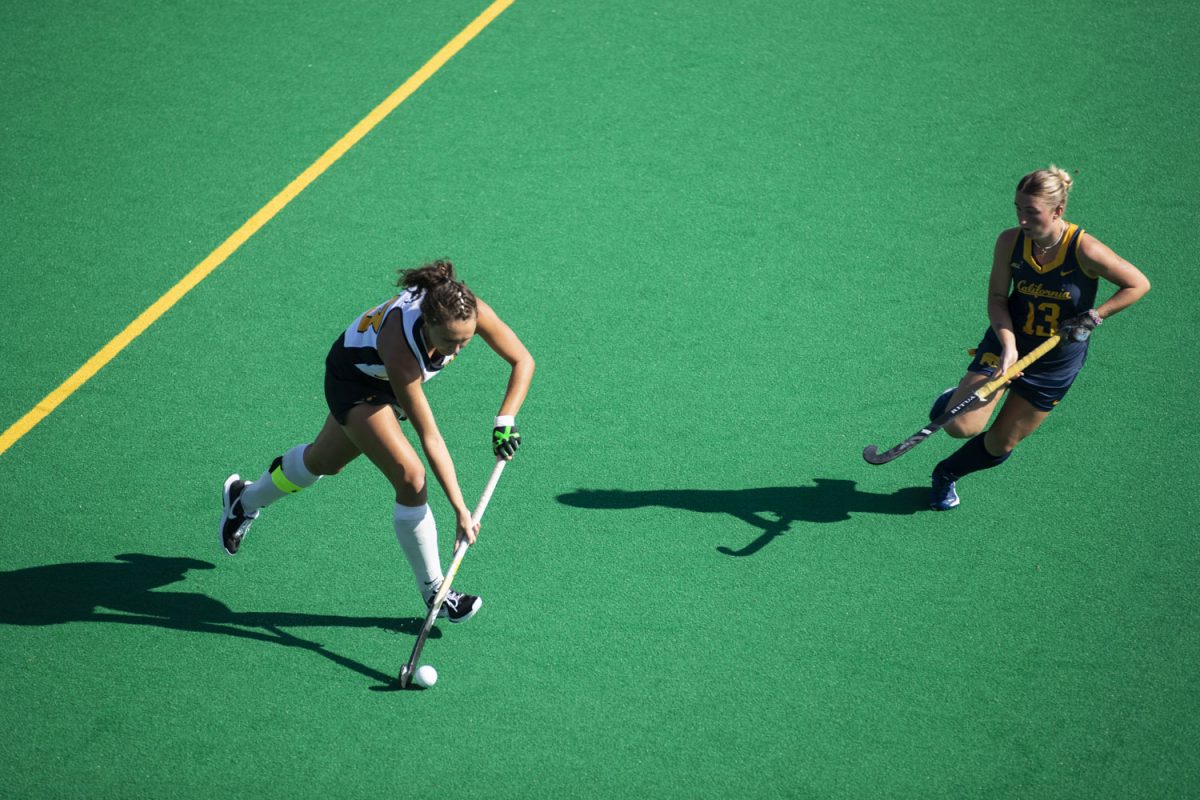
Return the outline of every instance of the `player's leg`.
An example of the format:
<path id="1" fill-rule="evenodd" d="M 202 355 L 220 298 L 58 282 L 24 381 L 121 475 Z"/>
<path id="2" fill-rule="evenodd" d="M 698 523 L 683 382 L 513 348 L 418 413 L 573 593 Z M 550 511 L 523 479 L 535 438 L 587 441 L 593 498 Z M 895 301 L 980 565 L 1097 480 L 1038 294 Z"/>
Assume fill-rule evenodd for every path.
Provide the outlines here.
<path id="1" fill-rule="evenodd" d="M 934 510 L 948 510 L 960 504 L 955 485 L 958 480 L 971 473 L 996 467 L 1007 460 L 1018 443 L 1031 434 L 1042 424 L 1050 412 L 1037 407 L 1033 402 L 1016 392 L 1012 392 L 1002 406 L 993 425 L 986 433 L 978 433 L 950 456 L 937 464 L 931 477 L 932 486 L 930 504 Z"/>
<path id="2" fill-rule="evenodd" d="M 312 443 L 298 444 L 276 458 L 262 475 L 253 482 L 242 481 L 236 473 L 225 481 L 221 537 L 224 548 L 231 555 L 237 552 L 253 520 L 257 518 L 261 509 L 288 495 L 296 493 L 312 485 L 322 476 L 336 474 L 359 454 L 359 450 L 348 438 L 330 414 Z"/>
<path id="3" fill-rule="evenodd" d="M 984 430 L 991 416 L 998 406 L 1005 393 L 1002 388 L 983 402 L 954 417 L 943 428 L 952 438 L 970 438 Z M 930 413 L 932 421 L 948 408 L 952 408 L 972 394 L 991 379 L 990 375 L 971 372 L 967 372 L 956 387 L 940 395 Z"/>
<path id="4" fill-rule="evenodd" d="M 1036 431 L 1049 415 L 1051 411 L 1040 408 L 1020 393 L 1013 392 L 1002 408 L 985 437 L 985 445 L 988 452 L 1000 457 L 1007 457 L 1020 442 Z"/>
<path id="5" fill-rule="evenodd" d="M 439 556 L 436 525 L 427 501 L 427 479 L 424 465 L 402 431 L 394 413 L 389 406 L 359 405 L 350 410 L 343 429 L 348 437 L 384 475 L 393 486 L 395 497 L 393 525 L 397 539 L 409 563 L 419 590 L 427 604 L 434 598 L 444 578 Z M 473 616 L 483 602 L 480 598 L 450 590 L 442 611 L 453 622 L 462 622 Z"/>
<path id="6" fill-rule="evenodd" d="M 936 398 L 930 411 L 931 422 L 948 409 L 952 408 L 974 393 L 994 376 L 1000 364 L 1001 344 L 995 332 L 989 328 L 985 333 L 977 348 L 972 352 L 973 358 L 957 386 L 944 392 Z M 949 421 L 943 428 L 952 438 L 971 438 L 984 430 L 992 414 L 998 407 L 1003 394 L 1003 390 L 996 392 L 984 402 L 978 404 Z"/>

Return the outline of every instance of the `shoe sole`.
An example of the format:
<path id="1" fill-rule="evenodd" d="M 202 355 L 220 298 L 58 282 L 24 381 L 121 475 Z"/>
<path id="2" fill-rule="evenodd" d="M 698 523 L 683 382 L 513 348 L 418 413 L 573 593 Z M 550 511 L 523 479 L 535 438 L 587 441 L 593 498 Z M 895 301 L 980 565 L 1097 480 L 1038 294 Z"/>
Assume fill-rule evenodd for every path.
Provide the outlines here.
<path id="1" fill-rule="evenodd" d="M 232 504 L 230 500 L 230 489 L 233 484 L 240 479 L 240 474 L 234 473 L 227 478 L 223 487 L 223 512 L 218 531 L 218 536 L 221 548 L 230 556 L 236 555 L 236 551 L 229 551 L 225 543 L 224 530 L 226 522 L 230 519 L 232 511 Z"/>

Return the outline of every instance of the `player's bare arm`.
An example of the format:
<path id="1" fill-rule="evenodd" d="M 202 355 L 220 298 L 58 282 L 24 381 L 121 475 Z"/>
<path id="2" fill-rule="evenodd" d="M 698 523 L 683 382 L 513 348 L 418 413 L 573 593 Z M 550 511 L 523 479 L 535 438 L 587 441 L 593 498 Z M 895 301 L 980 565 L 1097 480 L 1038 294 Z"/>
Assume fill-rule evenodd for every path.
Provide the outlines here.
<path id="1" fill-rule="evenodd" d="M 515 416 L 523 403 L 528 391 L 535 368 L 535 363 L 533 357 L 510 327 L 502 321 L 492 308 L 481 299 L 477 297 L 478 311 L 477 332 L 494 352 L 511 365 L 512 369 L 503 401 L 498 412 L 499 415 Z"/>
<path id="2" fill-rule="evenodd" d="M 989 277 L 987 307 L 989 320 L 1003 347 L 998 374 L 1006 371 L 1019 358 L 1008 301 L 1012 280 L 1012 270 L 1009 262 L 1017 232 L 1016 228 L 1004 230 L 998 237 L 994 248 L 993 263 Z"/>
<path id="3" fill-rule="evenodd" d="M 1103 278 L 1119 288 L 1107 301 L 1096 308 L 1097 314 L 1103 319 L 1113 315 L 1135 303 L 1150 290 L 1151 284 L 1147 277 L 1136 267 L 1094 237 L 1086 233 L 1080 238 L 1079 253 L 1081 267 L 1088 276 Z"/>
<path id="4" fill-rule="evenodd" d="M 521 443 L 521 435 L 516 424 L 516 415 L 524 401 L 535 369 L 533 358 L 516 335 L 485 302 L 476 297 L 477 307 L 476 330 L 492 350 L 502 357 L 512 367 L 502 403 L 493 424 L 492 435 L 492 448 L 495 456 L 511 461 Z"/>
<path id="5" fill-rule="evenodd" d="M 473 544 L 479 527 L 471 523 L 471 515 L 459 487 L 453 462 L 436 422 L 422 387 L 420 366 L 408 348 L 401 325 L 392 323 L 390 317 L 380 332 L 377 349 L 383 360 L 398 403 L 413 426 L 431 468 L 455 512 L 458 538 L 465 537 Z"/>

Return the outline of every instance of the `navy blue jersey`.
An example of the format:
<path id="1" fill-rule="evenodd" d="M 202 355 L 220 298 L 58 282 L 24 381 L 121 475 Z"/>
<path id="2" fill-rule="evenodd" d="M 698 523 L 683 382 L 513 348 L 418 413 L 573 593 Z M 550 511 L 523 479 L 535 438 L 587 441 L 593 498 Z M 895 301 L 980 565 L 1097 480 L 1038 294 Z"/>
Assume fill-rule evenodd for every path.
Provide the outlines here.
<path id="1" fill-rule="evenodd" d="M 1065 245 L 1060 247 L 1056 259 L 1041 266 L 1033 257 L 1031 240 L 1018 230 L 1010 260 L 1012 275 L 1012 289 L 1008 302 L 1019 350 L 1022 354 L 1034 348 L 1057 331 L 1059 325 L 1067 319 L 1093 308 L 1099 279 L 1086 275 L 1080 267 L 1077 250 L 1083 230 L 1069 223 L 1064 233 Z"/>
<path id="2" fill-rule="evenodd" d="M 1063 321 L 1093 308 L 1099 279 L 1085 275 L 1078 260 L 1078 244 L 1083 232 L 1077 225 L 1069 224 L 1063 236 L 1066 241 L 1053 261 L 1040 265 L 1034 260 L 1031 241 L 1018 231 L 1010 258 L 1012 285 L 1008 303 L 1019 355 L 1025 355 L 1055 333 Z M 1026 395 L 1039 409 L 1048 410 L 1066 393 L 1087 358 L 1089 342 L 1064 341 L 1024 371 L 1024 375 L 1012 384 L 1013 390 Z M 993 375 L 1000 361 L 1001 345 L 995 332 L 989 326 L 967 371 Z"/>

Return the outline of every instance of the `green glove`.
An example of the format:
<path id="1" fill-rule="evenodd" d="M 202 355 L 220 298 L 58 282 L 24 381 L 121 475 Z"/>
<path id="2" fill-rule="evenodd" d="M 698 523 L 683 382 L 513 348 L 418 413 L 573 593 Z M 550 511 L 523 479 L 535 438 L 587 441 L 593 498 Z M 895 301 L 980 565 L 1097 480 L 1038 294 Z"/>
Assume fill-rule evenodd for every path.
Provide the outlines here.
<path id="1" fill-rule="evenodd" d="M 520 445 L 521 436 L 515 422 L 515 416 L 496 416 L 492 437 L 493 451 L 496 456 L 511 459 Z"/>

